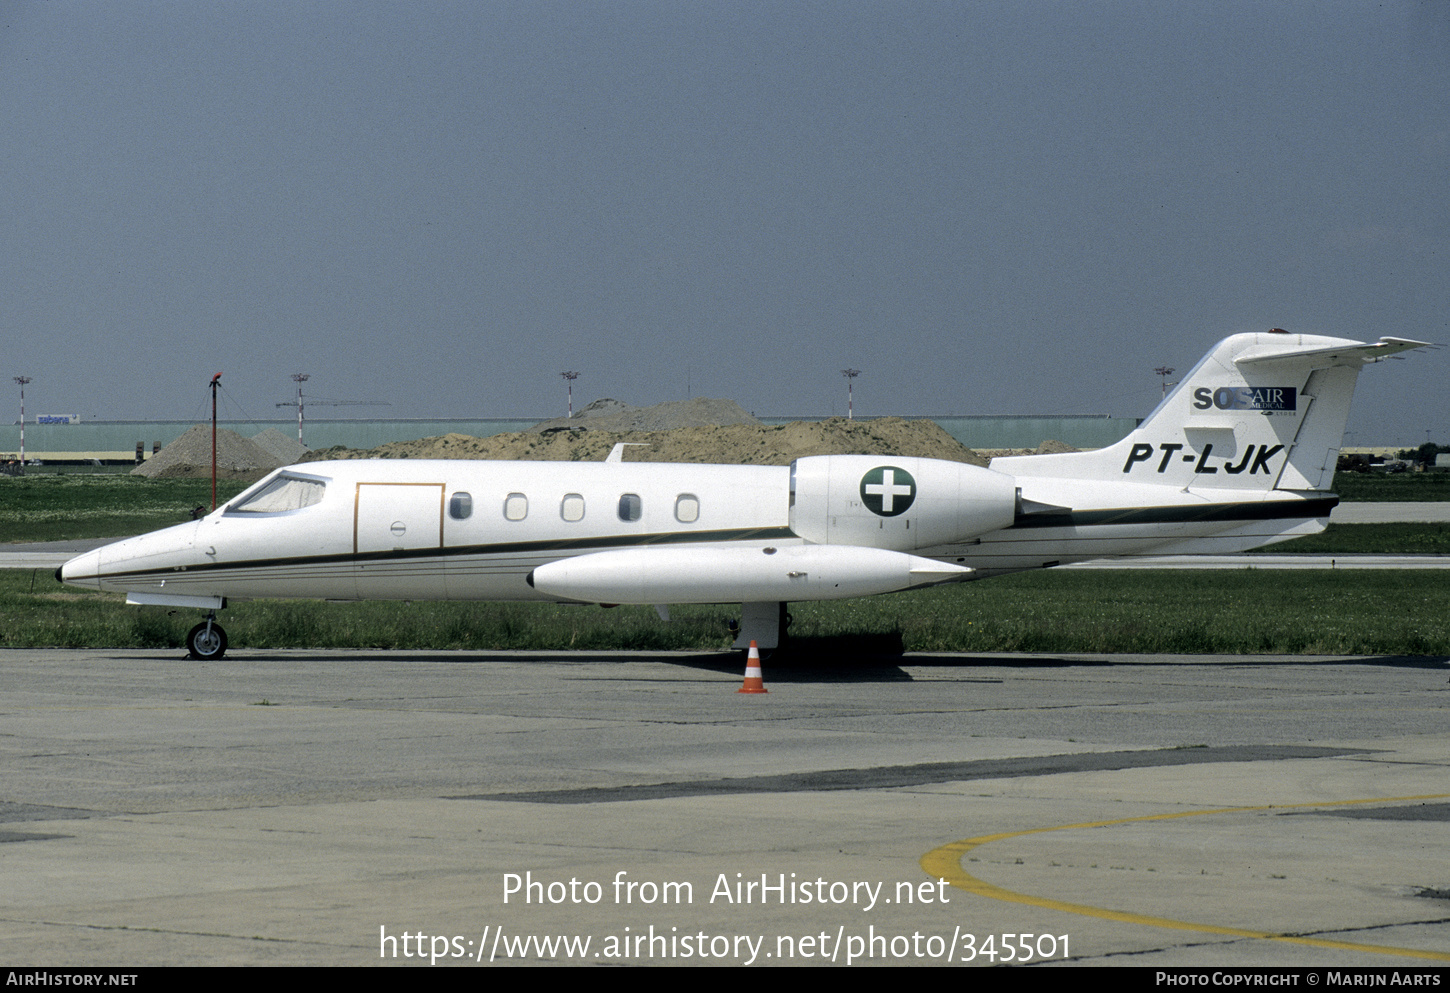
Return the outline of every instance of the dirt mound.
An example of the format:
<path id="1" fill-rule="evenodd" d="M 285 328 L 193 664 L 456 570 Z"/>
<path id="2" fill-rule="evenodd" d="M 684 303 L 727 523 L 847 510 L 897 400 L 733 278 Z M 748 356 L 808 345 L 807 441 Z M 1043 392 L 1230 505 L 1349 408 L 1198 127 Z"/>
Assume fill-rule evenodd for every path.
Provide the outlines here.
<path id="1" fill-rule="evenodd" d="M 207 425 L 196 425 L 131 472 L 136 475 L 152 478 L 210 476 L 212 460 L 212 428 Z M 256 479 L 284 463 L 251 441 L 228 429 L 217 429 L 216 434 L 216 461 L 218 477 L 228 479 Z"/>
<path id="2" fill-rule="evenodd" d="M 309 450 L 293 437 L 274 428 L 268 428 L 252 437 L 251 441 L 278 461 L 279 465 L 294 464 Z"/>
<path id="3" fill-rule="evenodd" d="M 680 428 L 716 425 L 760 425 L 759 421 L 731 400 L 704 398 L 696 398 L 686 401 L 665 402 L 644 408 L 635 407 L 616 400 L 606 398 L 592 402 L 572 418 L 557 418 L 534 425 L 525 433 L 543 433 L 564 430 L 576 431 L 643 432 L 669 431 Z"/>
<path id="4" fill-rule="evenodd" d="M 994 449 L 982 449 L 982 453 L 992 458 L 1007 456 L 1014 456 L 1069 453 L 1084 451 L 1056 440 L 1046 439 L 1035 449 L 1022 448 Z"/>
<path id="5" fill-rule="evenodd" d="M 714 425 L 671 430 L 630 432 L 597 430 L 513 433 L 483 438 L 451 434 L 409 442 L 390 443 L 371 450 L 336 448 L 306 454 L 303 461 L 370 458 L 602 461 L 619 441 L 648 447 L 626 447 L 624 461 L 772 465 L 786 465 L 798 457 L 826 454 L 902 455 L 934 458 L 986 466 L 986 458 L 960 444 L 934 421 L 894 418 L 853 421 L 838 417 L 819 422 L 798 422 L 777 426 L 754 424 Z"/>

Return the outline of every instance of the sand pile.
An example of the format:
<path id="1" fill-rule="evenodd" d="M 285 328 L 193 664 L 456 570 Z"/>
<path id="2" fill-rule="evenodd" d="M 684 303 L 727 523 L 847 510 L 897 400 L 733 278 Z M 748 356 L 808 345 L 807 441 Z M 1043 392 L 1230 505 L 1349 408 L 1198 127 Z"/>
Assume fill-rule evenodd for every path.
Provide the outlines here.
<path id="1" fill-rule="evenodd" d="M 647 445 L 625 449 L 625 461 L 773 465 L 784 465 L 801 456 L 825 454 L 909 455 L 986 465 L 986 458 L 963 446 L 933 421 L 895 418 L 851 421 L 839 417 L 820 422 L 799 422 L 778 426 L 742 424 L 689 427 L 657 431 L 619 431 L 599 430 L 513 433 L 483 438 L 451 434 L 409 442 L 392 443 L 369 450 L 335 448 L 307 454 L 303 461 L 366 458 L 458 459 L 602 461 L 618 441 Z"/>
<path id="2" fill-rule="evenodd" d="M 993 458 L 1001 456 L 1013 456 L 1070 453 L 1077 452 L 1082 450 L 1053 439 L 1046 439 L 1035 449 L 1024 448 L 988 449 L 981 450 L 983 454 Z"/>
<path id="3" fill-rule="evenodd" d="M 618 432 L 655 432 L 687 427 L 697 427 L 713 425 L 760 425 L 759 421 L 731 400 L 704 398 L 696 398 L 686 401 L 665 402 L 644 408 L 635 407 L 617 400 L 607 398 L 597 400 L 585 407 L 572 418 L 558 418 L 542 422 L 528 429 L 528 433 L 544 433 L 563 429 Z"/>
<path id="4" fill-rule="evenodd" d="M 799 422 L 778 426 L 764 426 L 732 400 L 700 398 L 639 408 L 611 399 L 597 400 L 574 416 L 542 422 L 526 431 L 483 438 L 451 434 L 409 442 L 391 443 L 369 450 L 335 448 L 307 454 L 302 461 L 366 458 L 458 459 L 602 461 L 619 441 L 633 443 L 624 453 L 625 461 L 773 465 L 786 465 L 798 457 L 821 454 L 913 455 L 986 465 L 986 459 L 957 442 L 934 421 L 888 418 L 853 422 L 839 417 L 820 422 Z"/>
<path id="5" fill-rule="evenodd" d="M 288 465 L 298 462 L 309 450 L 293 437 L 275 428 L 268 428 L 253 437 L 250 441 L 278 460 L 278 465 Z"/>
<path id="6" fill-rule="evenodd" d="M 209 477 L 211 472 L 212 446 L 212 428 L 208 425 L 196 425 L 131 472 L 136 475 L 152 478 Z M 216 434 L 218 479 L 255 479 L 291 460 L 281 460 L 253 442 L 228 429 L 217 429 Z"/>

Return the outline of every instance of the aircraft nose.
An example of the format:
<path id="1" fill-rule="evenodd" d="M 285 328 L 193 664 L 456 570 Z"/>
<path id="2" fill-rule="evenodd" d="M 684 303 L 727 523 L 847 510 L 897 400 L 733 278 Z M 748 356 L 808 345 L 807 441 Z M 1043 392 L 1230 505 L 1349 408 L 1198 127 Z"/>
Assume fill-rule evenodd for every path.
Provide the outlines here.
<path id="1" fill-rule="evenodd" d="M 99 574 L 101 559 L 100 550 L 97 549 L 72 558 L 57 569 L 56 577 L 59 581 L 73 585 L 82 585 L 99 589 Z"/>

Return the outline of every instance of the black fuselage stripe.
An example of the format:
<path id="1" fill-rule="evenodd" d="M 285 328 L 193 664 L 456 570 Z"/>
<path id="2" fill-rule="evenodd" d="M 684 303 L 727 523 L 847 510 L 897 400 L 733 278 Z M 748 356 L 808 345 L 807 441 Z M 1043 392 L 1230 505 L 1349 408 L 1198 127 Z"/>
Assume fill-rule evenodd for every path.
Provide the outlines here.
<path id="1" fill-rule="evenodd" d="M 180 567 L 99 573 L 98 579 L 114 580 L 128 577 L 183 573 L 214 573 L 240 570 L 319 565 L 338 563 L 359 564 L 416 559 L 432 559 L 482 555 L 493 556 L 538 553 L 585 552 L 620 548 L 689 543 L 792 539 L 796 537 L 786 526 L 761 528 L 580 538 L 383 550 L 360 553 L 337 553 L 307 556 L 283 556 L 232 562 L 204 563 Z"/>
<path id="2" fill-rule="evenodd" d="M 218 563 L 203 563 L 181 567 L 98 573 L 97 580 L 115 580 L 131 577 L 222 572 L 345 563 L 360 564 L 422 559 L 602 551 L 620 548 L 694 543 L 792 539 L 799 537 L 786 526 L 748 529 L 660 533 L 449 546 L 303 556 L 283 556 Z M 1242 504 L 1218 504 L 1057 512 L 1018 516 L 1007 530 L 1104 527 L 1178 523 L 1214 523 L 1282 519 L 1308 519 L 1328 516 L 1338 501 L 1338 496 L 1304 501 L 1271 501 Z"/>
<path id="3" fill-rule="evenodd" d="M 1208 523 L 1286 519 L 1307 519 L 1327 517 L 1339 501 L 1337 496 L 1303 501 L 1270 501 L 1247 504 L 1209 504 L 1205 505 L 1054 512 L 1018 515 L 1009 529 L 1068 528 L 1204 522 Z"/>

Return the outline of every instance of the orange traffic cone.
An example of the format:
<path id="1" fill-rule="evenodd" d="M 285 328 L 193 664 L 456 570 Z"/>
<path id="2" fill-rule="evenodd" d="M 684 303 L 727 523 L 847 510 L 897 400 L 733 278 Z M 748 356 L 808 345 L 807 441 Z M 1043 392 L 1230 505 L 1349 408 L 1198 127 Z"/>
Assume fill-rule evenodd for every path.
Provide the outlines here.
<path id="1" fill-rule="evenodd" d="M 752 640 L 749 647 L 743 686 L 737 693 L 763 694 L 769 692 L 764 688 L 759 651 L 756 641 Z"/>

